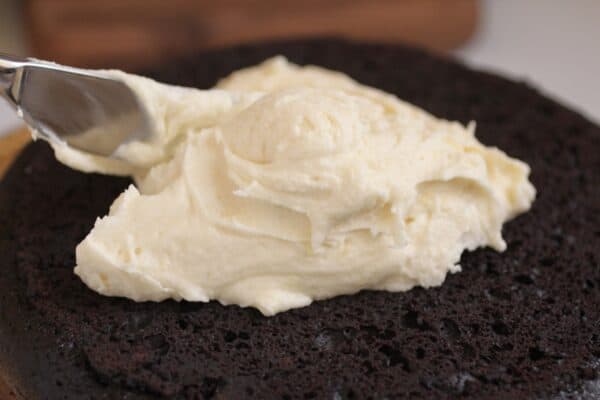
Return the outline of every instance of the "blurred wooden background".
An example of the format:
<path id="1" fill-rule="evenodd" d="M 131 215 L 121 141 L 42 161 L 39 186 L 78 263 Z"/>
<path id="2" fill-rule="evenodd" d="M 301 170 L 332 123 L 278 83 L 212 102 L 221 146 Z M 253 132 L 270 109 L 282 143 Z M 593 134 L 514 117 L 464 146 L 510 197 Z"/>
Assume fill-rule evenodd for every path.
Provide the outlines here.
<path id="1" fill-rule="evenodd" d="M 207 0 L 24 0 L 26 34 L 34 56 L 76 66 L 133 68 L 158 62 L 172 56 L 200 49 L 263 39 L 323 35 L 338 35 L 356 39 L 411 43 L 441 51 L 453 49 L 469 39 L 476 26 L 478 10 L 478 0 Z"/>

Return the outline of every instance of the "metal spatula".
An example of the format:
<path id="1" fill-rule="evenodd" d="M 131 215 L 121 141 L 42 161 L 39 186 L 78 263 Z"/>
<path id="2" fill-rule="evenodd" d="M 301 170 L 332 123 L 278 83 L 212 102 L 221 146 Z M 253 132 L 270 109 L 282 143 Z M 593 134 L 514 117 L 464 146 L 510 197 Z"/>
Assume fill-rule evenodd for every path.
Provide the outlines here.
<path id="1" fill-rule="evenodd" d="M 60 140 L 79 150 L 104 157 L 111 157 L 115 149 L 121 144 L 134 138 L 141 139 L 152 133 L 152 125 L 149 120 L 145 109 L 133 91 L 121 81 L 85 70 L 29 59 L 22 59 L 0 53 L 0 92 L 16 110 L 19 116 L 42 138 L 49 141 Z"/>

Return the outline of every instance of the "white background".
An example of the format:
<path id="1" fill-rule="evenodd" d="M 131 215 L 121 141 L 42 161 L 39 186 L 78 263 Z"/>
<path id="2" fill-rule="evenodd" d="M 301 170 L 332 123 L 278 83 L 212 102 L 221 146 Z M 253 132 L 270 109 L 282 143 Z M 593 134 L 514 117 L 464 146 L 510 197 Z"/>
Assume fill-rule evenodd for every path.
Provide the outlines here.
<path id="1" fill-rule="evenodd" d="M 483 0 L 479 28 L 471 42 L 454 53 L 456 57 L 477 68 L 490 69 L 518 80 L 525 80 L 566 104 L 580 111 L 593 120 L 600 122 L 600 0 Z M 23 43 L 14 9 L 17 0 L 0 0 L 0 51 L 22 52 Z M 14 130 L 20 123 L 8 105 L 0 100 L 0 134 Z"/>

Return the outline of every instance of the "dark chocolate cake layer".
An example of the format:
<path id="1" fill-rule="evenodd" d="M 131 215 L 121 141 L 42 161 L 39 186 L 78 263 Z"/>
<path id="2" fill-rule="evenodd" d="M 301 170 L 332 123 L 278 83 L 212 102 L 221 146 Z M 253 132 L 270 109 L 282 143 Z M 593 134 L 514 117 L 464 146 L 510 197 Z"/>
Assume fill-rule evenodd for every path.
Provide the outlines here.
<path id="1" fill-rule="evenodd" d="M 598 398 L 600 357 L 600 129 L 581 116 L 549 100 L 525 85 L 468 69 L 453 62 L 400 46 L 355 44 L 334 40 L 310 40 L 253 45 L 203 53 L 148 73 L 156 79 L 182 85 L 208 87 L 233 70 L 262 61 L 271 55 L 283 54 L 299 64 L 313 63 L 345 72 L 361 82 L 389 91 L 439 116 L 464 122 L 477 120 L 477 136 L 484 144 L 497 146 L 532 166 L 532 180 L 539 193 L 531 211 L 504 226 L 508 250 L 500 254 L 487 248 L 462 255 L 463 272 L 449 276 L 443 287 L 402 293 L 368 292 L 336 298 L 266 318 L 255 310 L 209 303 L 135 303 L 129 300 L 103 297 L 91 291 L 73 274 L 75 245 L 90 231 L 96 217 L 104 215 L 113 199 L 129 184 L 128 180 L 80 173 L 56 163 L 46 143 L 35 143 L 26 149 L 0 185 L 0 238 L 0 363 L 3 375 L 16 384 L 18 391 L 30 399 L 138 398 L 225 399 L 252 398 L 308 399 L 399 398 L 422 399 L 468 398 L 477 399 L 507 398 L 516 399 Z"/>

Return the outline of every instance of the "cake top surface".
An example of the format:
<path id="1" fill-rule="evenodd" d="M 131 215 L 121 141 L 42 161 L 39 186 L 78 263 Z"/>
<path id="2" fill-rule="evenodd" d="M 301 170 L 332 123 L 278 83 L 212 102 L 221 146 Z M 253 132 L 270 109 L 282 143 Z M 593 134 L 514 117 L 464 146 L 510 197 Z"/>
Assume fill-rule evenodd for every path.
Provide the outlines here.
<path id="1" fill-rule="evenodd" d="M 531 211 L 506 224 L 503 234 L 508 247 L 503 255 L 487 249 L 465 253 L 460 260 L 463 272 L 449 276 L 442 287 L 395 293 L 369 291 L 322 301 L 266 319 L 255 310 L 209 303 L 139 303 L 100 296 L 86 288 L 71 271 L 75 261 L 72 249 L 89 231 L 96 216 L 106 212 L 112 200 L 130 184 L 129 180 L 79 173 L 56 163 L 45 143 L 30 146 L 5 177 L 0 195 L 0 216 L 3 227 L 0 308 L 0 346 L 3 366 L 30 398 L 52 397 L 159 398 L 237 398 L 241 397 L 322 398 L 453 398 L 459 395 L 477 399 L 505 397 L 520 399 L 597 398 L 597 362 L 600 352 L 598 329 L 600 294 L 599 241 L 600 128 L 528 87 L 492 75 L 471 71 L 457 64 L 399 46 L 354 44 L 340 41 L 322 40 L 244 46 L 190 57 L 181 67 L 164 66 L 147 74 L 168 83 L 207 88 L 229 72 L 281 53 L 297 64 L 317 64 L 347 73 L 353 79 L 396 95 L 440 117 L 464 123 L 477 119 L 477 136 L 484 144 L 497 146 L 532 166 L 531 182 L 540 190 Z"/>

